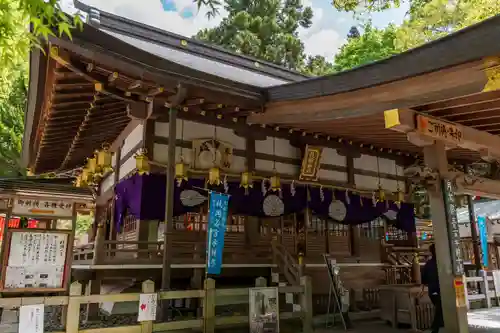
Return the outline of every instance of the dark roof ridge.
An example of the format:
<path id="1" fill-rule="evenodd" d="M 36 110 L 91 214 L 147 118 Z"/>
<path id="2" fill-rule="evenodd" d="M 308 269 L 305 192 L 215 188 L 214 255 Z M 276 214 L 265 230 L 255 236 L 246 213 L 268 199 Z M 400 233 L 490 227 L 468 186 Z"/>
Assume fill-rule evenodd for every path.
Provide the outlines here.
<path id="1" fill-rule="evenodd" d="M 151 33 L 163 36 L 162 42 L 172 48 L 184 52 L 189 52 L 195 55 L 203 57 L 207 59 L 220 62 L 248 70 L 277 79 L 280 79 L 294 82 L 305 80 L 311 77 L 296 71 L 259 59 L 229 51 L 219 46 L 213 45 L 191 38 L 180 35 L 158 28 L 110 13 L 88 5 L 78 0 L 74 0 L 75 7 L 78 9 L 88 13 L 92 10 L 98 11 L 103 28 L 114 30 L 118 30 L 121 34 L 133 28 L 142 33 L 142 38 L 146 40 L 151 39 L 143 33 Z M 188 40 L 188 45 L 184 46 L 180 45 L 181 40 Z M 136 39 L 138 34 L 134 34 Z"/>
<path id="2" fill-rule="evenodd" d="M 366 88 L 432 72 L 477 60 L 500 53 L 500 45 L 497 41 L 500 36 L 500 15 L 496 15 L 481 22 L 454 32 L 448 35 L 391 57 L 356 67 L 352 69 L 319 77 L 310 78 L 301 82 L 292 82 L 268 88 L 270 100 L 288 100 L 329 95 Z"/>

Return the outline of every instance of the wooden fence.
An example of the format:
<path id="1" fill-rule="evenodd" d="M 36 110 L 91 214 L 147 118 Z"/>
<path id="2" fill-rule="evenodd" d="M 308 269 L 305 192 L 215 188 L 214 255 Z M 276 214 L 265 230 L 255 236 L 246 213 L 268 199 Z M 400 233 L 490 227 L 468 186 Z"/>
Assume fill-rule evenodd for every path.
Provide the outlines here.
<path id="1" fill-rule="evenodd" d="M 80 329 L 80 309 L 82 305 L 95 303 L 116 302 L 138 302 L 141 294 L 137 293 L 98 295 L 92 295 L 86 296 L 82 295 L 82 286 L 78 281 L 71 284 L 69 296 L 37 297 L 0 298 L 0 308 L 10 309 L 19 307 L 23 305 L 44 304 L 46 306 L 64 306 L 63 318 L 66 330 L 46 333 L 146 333 L 185 330 L 201 330 L 205 333 L 214 333 L 215 328 L 249 325 L 249 314 L 240 315 L 222 316 L 216 315 L 216 305 L 241 304 L 249 302 L 249 288 L 215 289 L 215 280 L 208 278 L 205 282 L 204 290 L 163 291 L 157 292 L 158 300 L 201 299 L 204 306 L 201 318 L 160 322 L 146 321 L 134 325 L 106 328 Z M 280 312 L 280 320 L 296 318 L 302 320 L 302 333 L 312 333 L 312 296 L 311 281 L 309 277 L 305 276 L 301 278 L 299 286 L 278 287 L 279 294 L 298 294 L 300 311 Z M 142 283 L 142 293 L 147 294 L 155 293 L 154 282 L 148 280 Z M 256 287 L 264 287 L 268 284 L 264 277 L 256 278 Z M 161 315 L 158 310 L 157 317 Z"/>
<path id="2" fill-rule="evenodd" d="M 500 278 L 495 279 L 495 275 L 500 276 L 500 271 L 481 271 L 479 276 L 474 276 L 464 277 L 464 281 L 466 301 L 467 308 L 470 309 L 472 304 L 479 304 L 479 308 L 491 308 L 493 303 L 497 306 L 500 306 Z"/>

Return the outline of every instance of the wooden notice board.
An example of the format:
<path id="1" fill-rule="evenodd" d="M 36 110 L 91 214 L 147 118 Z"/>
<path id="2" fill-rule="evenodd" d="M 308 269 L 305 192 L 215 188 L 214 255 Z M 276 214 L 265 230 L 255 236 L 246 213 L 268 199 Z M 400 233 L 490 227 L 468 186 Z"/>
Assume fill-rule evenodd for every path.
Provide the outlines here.
<path id="1" fill-rule="evenodd" d="M 42 292 L 40 293 L 66 291 L 69 273 L 66 263 L 68 259 L 68 251 L 72 249 L 69 243 L 71 236 L 71 231 L 67 230 L 18 229 L 10 229 L 7 234 L 4 254 L 2 260 L 2 268 L 0 278 L 0 290 L 5 293 L 8 292 L 20 293 L 27 292 Z"/>

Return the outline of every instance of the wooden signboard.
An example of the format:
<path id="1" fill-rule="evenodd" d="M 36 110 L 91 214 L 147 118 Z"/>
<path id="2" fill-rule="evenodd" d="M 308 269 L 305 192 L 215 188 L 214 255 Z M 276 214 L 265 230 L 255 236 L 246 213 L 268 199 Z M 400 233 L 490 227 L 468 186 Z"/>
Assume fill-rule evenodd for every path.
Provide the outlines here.
<path id="1" fill-rule="evenodd" d="M 450 123 L 438 120 L 420 115 L 417 115 L 416 123 L 418 132 L 429 137 L 450 143 L 454 145 L 458 145 L 462 144 L 464 139 L 463 132 L 461 127 Z"/>
<path id="2" fill-rule="evenodd" d="M 451 180 L 442 180 L 443 200 L 444 198 L 446 220 L 448 232 L 453 271 L 455 276 L 462 276 L 464 273 L 464 266 L 460 243 L 461 240 L 459 224 L 456 210 L 454 188 L 453 184 Z"/>
<path id="3" fill-rule="evenodd" d="M 0 278 L 0 290 L 5 293 L 10 292 L 20 293 L 27 292 L 55 292 L 66 291 L 68 283 L 69 272 L 66 264 L 69 257 L 68 252 L 71 248 L 69 243 L 71 231 L 67 230 L 18 229 L 11 229 L 7 234 L 4 254 L 2 260 L 2 268 Z"/>
<path id="4" fill-rule="evenodd" d="M 302 161 L 299 178 L 300 180 L 309 181 L 317 181 L 319 176 L 319 172 L 321 164 L 322 147 L 312 146 L 306 145 Z"/>
<path id="5" fill-rule="evenodd" d="M 72 218 L 73 214 L 73 201 L 39 199 L 35 198 L 18 197 L 13 200 L 12 215 L 30 217 L 65 218 Z"/>

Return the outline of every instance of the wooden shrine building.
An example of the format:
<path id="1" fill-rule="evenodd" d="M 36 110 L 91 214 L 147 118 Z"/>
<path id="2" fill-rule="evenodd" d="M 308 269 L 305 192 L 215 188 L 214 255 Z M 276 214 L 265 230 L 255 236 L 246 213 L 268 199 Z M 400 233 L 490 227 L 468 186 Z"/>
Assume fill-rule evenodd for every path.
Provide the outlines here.
<path id="1" fill-rule="evenodd" d="M 83 31 L 73 31 L 72 40 L 51 36 L 43 51 L 35 49 L 31 52 L 29 95 L 22 162 L 36 174 L 79 169 L 79 185 L 90 184 L 98 190 L 96 224 L 91 244 L 74 252 L 73 273 L 80 279 L 159 278 L 167 252 L 173 285 L 200 284 L 204 262 L 208 189 L 232 194 L 225 243 L 221 283 L 233 284 L 256 275 L 270 275 L 271 269 L 279 269 L 288 283 L 296 282 L 301 273 L 311 275 L 315 294 L 328 293 L 327 275 L 322 255 L 329 252 L 341 265 L 346 285 L 352 289 L 374 288 L 389 281 L 417 281 L 418 252 L 413 204 L 407 200 L 413 185 L 405 170 L 419 161 L 427 141 L 405 121 L 417 114 L 455 123 L 453 129 L 464 136 L 446 151 L 461 192 L 500 197 L 496 181 L 466 182 L 460 168 L 485 159 L 489 162 L 500 156 L 500 152 L 483 146 L 483 133 L 500 134 L 500 87 L 497 81 L 500 62 L 500 16 L 409 52 L 345 72 L 312 79 L 286 69 L 122 18 L 76 2 L 76 7 L 88 14 Z M 175 173 L 171 212 L 166 212 L 166 177 L 169 162 Z M 113 152 L 109 169 L 97 175 L 95 150 Z M 399 123 L 388 126 L 383 111 L 400 109 Z M 297 269 L 298 256 L 303 257 L 303 272 Z M 165 227 L 165 216 L 172 213 L 174 220 Z M 477 135 L 478 145 L 470 144 L 471 134 Z M 422 173 L 411 177 L 418 182 L 427 176 Z M 395 246 L 403 250 L 396 255 L 390 250 Z M 175 141 L 175 151 L 167 148 Z M 165 231 L 169 241 L 163 245 Z"/>

